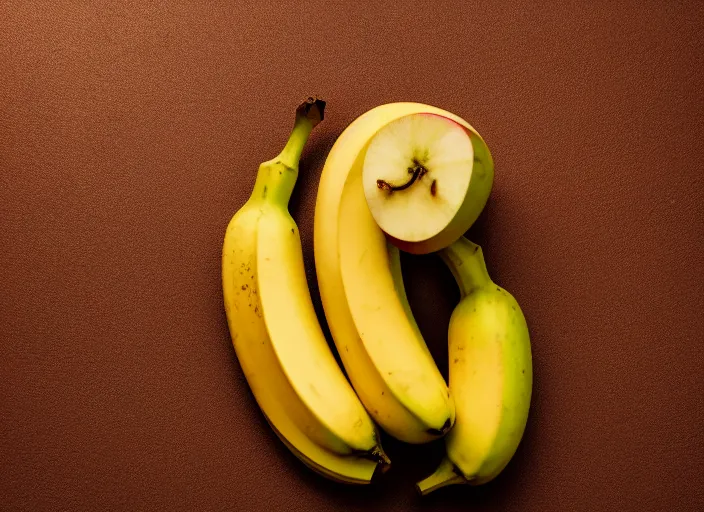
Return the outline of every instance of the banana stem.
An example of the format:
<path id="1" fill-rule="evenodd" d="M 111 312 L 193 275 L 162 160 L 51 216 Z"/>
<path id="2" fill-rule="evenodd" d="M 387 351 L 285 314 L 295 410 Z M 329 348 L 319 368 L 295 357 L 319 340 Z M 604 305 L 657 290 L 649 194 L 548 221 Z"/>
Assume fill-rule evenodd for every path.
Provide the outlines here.
<path id="1" fill-rule="evenodd" d="M 474 290 L 491 284 L 492 282 L 487 270 L 481 247 L 462 236 L 455 242 L 448 247 L 440 251 L 439 255 L 451 271 L 460 289 L 461 298 L 469 294 Z"/>
<path id="2" fill-rule="evenodd" d="M 275 160 L 277 160 L 288 167 L 293 168 L 297 167 L 305 144 L 313 128 L 323 119 L 324 115 L 325 101 L 310 97 L 297 108 L 295 121 L 293 129 L 285 147 Z"/>
<path id="3" fill-rule="evenodd" d="M 468 483 L 467 481 L 456 469 L 453 463 L 446 456 L 434 473 L 416 484 L 416 488 L 419 493 L 424 496 L 438 489 L 451 485 Z"/>
<path id="4" fill-rule="evenodd" d="M 313 127 L 310 121 L 304 118 L 297 118 L 294 127 L 284 148 L 275 160 L 290 168 L 297 168 L 304 146 L 311 132 Z"/>
<path id="5" fill-rule="evenodd" d="M 274 158 L 260 165 L 252 196 L 256 200 L 263 200 L 273 202 L 283 206 L 287 205 L 293 191 L 298 175 L 299 161 L 304 147 L 313 128 L 323 119 L 325 104 L 323 100 L 310 97 L 297 108 L 294 126 L 285 146 L 281 152 Z"/>

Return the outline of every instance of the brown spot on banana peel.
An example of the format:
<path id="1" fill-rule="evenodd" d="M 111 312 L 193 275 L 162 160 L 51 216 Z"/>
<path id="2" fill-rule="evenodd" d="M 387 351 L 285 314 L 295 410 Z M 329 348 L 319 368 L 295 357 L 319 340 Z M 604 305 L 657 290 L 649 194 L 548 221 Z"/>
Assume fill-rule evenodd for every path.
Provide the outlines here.
<path id="1" fill-rule="evenodd" d="M 431 196 L 435 197 L 437 192 L 437 180 L 434 179 L 431 184 L 430 188 L 430 192 Z"/>

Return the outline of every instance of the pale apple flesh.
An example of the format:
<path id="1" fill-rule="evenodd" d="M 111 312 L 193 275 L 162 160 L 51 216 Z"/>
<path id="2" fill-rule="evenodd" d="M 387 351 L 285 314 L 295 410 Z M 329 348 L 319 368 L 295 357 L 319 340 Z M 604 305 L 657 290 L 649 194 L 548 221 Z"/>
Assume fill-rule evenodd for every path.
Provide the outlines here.
<path id="1" fill-rule="evenodd" d="M 448 246 L 467 231 L 485 205 L 493 179 L 493 164 L 487 148 L 481 138 L 455 121 L 436 114 L 420 113 L 402 117 L 382 127 L 370 141 L 363 163 L 363 183 L 366 200 L 374 219 L 390 240 L 402 250 L 414 253 L 434 252 Z"/>

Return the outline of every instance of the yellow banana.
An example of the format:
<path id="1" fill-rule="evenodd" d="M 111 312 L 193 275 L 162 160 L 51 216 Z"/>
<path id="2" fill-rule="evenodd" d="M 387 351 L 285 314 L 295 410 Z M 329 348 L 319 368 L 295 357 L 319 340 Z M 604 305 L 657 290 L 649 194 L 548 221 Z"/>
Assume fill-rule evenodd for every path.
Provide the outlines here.
<path id="1" fill-rule="evenodd" d="M 440 251 L 440 255 L 452 272 L 459 286 L 462 298 L 452 314 L 448 334 L 450 388 L 456 404 L 456 424 L 445 439 L 446 457 L 434 473 L 416 485 L 423 495 L 450 484 L 464 484 L 479 485 L 494 479 L 510 461 L 521 441 L 527 421 L 532 391 L 532 359 L 528 327 L 524 316 L 514 297 L 489 279 L 481 247 L 462 237 L 449 247 Z"/>
<path id="2" fill-rule="evenodd" d="M 328 478 L 347 483 L 368 483 L 377 468 L 385 469 L 389 462 L 379 443 L 376 427 L 336 362 L 324 336 L 315 313 L 307 284 L 298 229 L 288 210 L 288 203 L 297 178 L 300 155 L 313 128 L 322 119 L 325 102 L 310 99 L 298 108 L 292 133 L 283 151 L 276 157 L 260 165 L 255 185 L 248 201 L 232 218 L 227 228 L 222 250 L 222 287 L 229 329 L 236 354 L 253 395 L 270 425 L 285 445 L 309 467 Z"/>
<path id="3" fill-rule="evenodd" d="M 358 395 L 376 422 L 387 432 L 398 439 L 411 443 L 424 443 L 442 436 L 452 427 L 455 415 L 453 401 L 416 325 L 406 299 L 398 259 L 398 250 L 388 243 L 384 234 L 375 222 L 367 206 L 362 185 L 362 167 L 366 150 L 373 135 L 386 124 L 405 115 L 424 112 L 448 116 L 479 136 L 468 123 L 452 113 L 421 103 L 394 103 L 377 107 L 357 118 L 339 137 L 326 160 L 319 185 L 315 214 L 314 237 L 316 270 L 326 318 L 345 369 Z"/>

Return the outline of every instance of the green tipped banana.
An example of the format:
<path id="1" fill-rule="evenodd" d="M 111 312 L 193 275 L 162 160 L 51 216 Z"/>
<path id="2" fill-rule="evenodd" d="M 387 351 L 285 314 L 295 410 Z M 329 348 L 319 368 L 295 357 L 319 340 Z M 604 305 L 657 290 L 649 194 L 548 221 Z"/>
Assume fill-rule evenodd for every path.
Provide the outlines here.
<path id="1" fill-rule="evenodd" d="M 455 402 L 456 418 L 454 427 L 445 437 L 446 457 L 434 473 L 416 485 L 420 493 L 426 494 L 444 486 L 456 484 L 481 485 L 495 478 L 511 460 L 523 436 L 528 416 L 532 390 L 532 358 L 528 327 L 524 316 L 514 297 L 492 281 L 487 271 L 481 247 L 463 237 L 439 253 L 452 272 L 460 288 L 461 298 L 451 317 L 448 336 L 449 346 L 449 386 Z"/>

